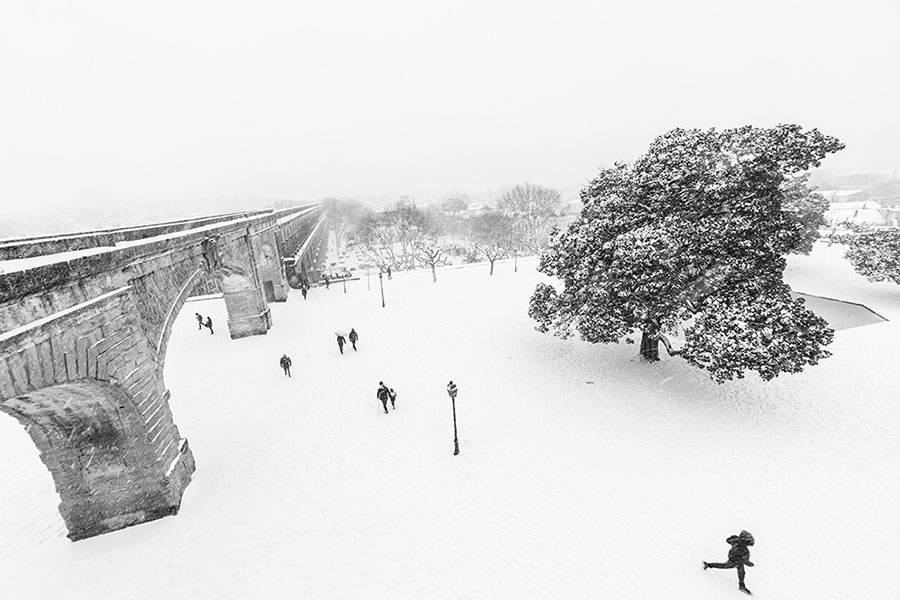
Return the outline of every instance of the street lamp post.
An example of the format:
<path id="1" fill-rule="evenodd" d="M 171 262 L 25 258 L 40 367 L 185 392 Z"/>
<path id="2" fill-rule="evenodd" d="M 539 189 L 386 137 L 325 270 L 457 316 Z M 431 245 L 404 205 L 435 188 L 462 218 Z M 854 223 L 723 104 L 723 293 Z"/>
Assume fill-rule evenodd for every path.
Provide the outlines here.
<path id="1" fill-rule="evenodd" d="M 367 266 L 366 272 L 367 276 L 367 291 L 370 291 L 371 287 L 370 286 L 370 270 Z"/>
<path id="2" fill-rule="evenodd" d="M 385 305 L 383 286 L 383 273 L 379 271 L 379 282 L 381 294 L 382 306 L 384 309 Z"/>
<path id="3" fill-rule="evenodd" d="M 346 278 L 344 278 L 342 279 L 343 287 L 343 293 L 347 294 L 346 283 Z"/>
<path id="4" fill-rule="evenodd" d="M 457 424 L 455 408 L 455 400 L 458 390 L 456 384 L 455 385 L 451 379 L 447 386 L 448 395 L 451 397 L 454 429 L 454 455 L 459 455 L 459 447 L 457 431 Z"/>

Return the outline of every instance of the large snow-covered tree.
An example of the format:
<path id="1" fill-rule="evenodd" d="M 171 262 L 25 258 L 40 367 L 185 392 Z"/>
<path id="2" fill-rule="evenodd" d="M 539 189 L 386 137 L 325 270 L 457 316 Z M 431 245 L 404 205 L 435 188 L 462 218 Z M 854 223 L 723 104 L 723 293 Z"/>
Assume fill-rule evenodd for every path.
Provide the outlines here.
<path id="1" fill-rule="evenodd" d="M 845 243 L 849 246 L 845 256 L 850 262 L 856 272 L 866 277 L 871 281 L 889 281 L 900 285 L 900 228 L 896 227 L 879 228 L 863 227 L 857 227 L 853 233 L 845 235 L 839 237 L 838 241 Z"/>
<path id="2" fill-rule="evenodd" d="M 834 336 L 827 323 L 790 296 L 790 289 L 782 280 L 786 254 L 802 249 L 810 233 L 796 210 L 797 178 L 844 145 L 836 139 L 792 124 L 769 128 L 745 127 L 720 131 L 675 129 L 657 138 L 633 165 L 619 164 L 604 170 L 582 190 L 582 215 L 562 233 L 553 233 L 549 249 L 541 257 L 539 270 L 560 280 L 563 290 L 539 283 L 531 299 L 529 313 L 538 323 L 537 329 L 566 337 L 574 333 L 593 343 L 631 341 L 630 334 L 641 332 L 641 357 L 658 361 L 660 341 L 670 352 L 709 372 L 717 382 L 743 377 L 750 370 L 768 380 L 784 372 L 797 372 L 831 354 L 824 348 Z M 684 334 L 684 346 L 674 350 L 666 334 L 680 329 Z"/>

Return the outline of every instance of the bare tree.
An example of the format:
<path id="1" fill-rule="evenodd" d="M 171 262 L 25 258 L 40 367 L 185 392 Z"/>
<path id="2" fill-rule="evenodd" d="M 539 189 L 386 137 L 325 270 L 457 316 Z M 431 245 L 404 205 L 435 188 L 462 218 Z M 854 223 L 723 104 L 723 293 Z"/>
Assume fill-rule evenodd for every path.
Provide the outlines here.
<path id="1" fill-rule="evenodd" d="M 342 253 L 342 243 L 346 232 L 354 227 L 366 213 L 365 209 L 359 201 L 352 199 L 347 199 L 327 198 L 322 202 L 327 212 L 327 220 L 328 226 L 334 231 L 338 254 Z"/>
<path id="2" fill-rule="evenodd" d="M 414 268 L 416 262 L 415 249 L 421 243 L 434 239 L 439 232 L 436 222 L 420 209 L 406 202 L 402 201 L 380 212 L 368 212 L 359 220 L 354 236 L 364 251 L 383 271 L 389 266 L 393 268 Z"/>
<path id="3" fill-rule="evenodd" d="M 524 246 L 536 253 L 540 252 L 546 244 L 550 228 L 554 217 L 561 203 L 560 194 L 555 190 L 537 185 L 526 183 L 516 186 L 504 194 L 498 201 L 498 208 L 505 214 L 513 217 L 516 236 Z"/>
<path id="4" fill-rule="evenodd" d="M 491 211 L 471 219 L 471 228 L 476 250 L 490 262 L 490 275 L 493 274 L 495 261 L 506 256 L 509 249 L 513 233 L 512 228 L 512 218 L 499 212 Z"/>
<path id="5" fill-rule="evenodd" d="M 395 265 L 394 249 L 395 237 L 393 229 L 383 213 L 368 211 L 359 221 L 354 232 L 354 238 L 362 251 L 383 273 L 389 265 Z"/>
<path id="6" fill-rule="evenodd" d="M 433 283 L 437 283 L 436 272 L 436 266 L 443 263 L 446 253 L 446 248 L 433 242 L 421 241 L 416 244 L 414 252 L 416 260 L 431 268 L 433 279 Z"/>

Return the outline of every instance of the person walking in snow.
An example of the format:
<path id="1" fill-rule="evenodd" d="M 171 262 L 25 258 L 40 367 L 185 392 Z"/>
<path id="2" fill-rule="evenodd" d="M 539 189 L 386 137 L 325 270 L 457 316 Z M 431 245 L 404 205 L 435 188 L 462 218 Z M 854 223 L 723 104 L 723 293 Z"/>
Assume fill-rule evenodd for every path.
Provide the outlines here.
<path id="1" fill-rule="evenodd" d="M 337 341 L 339 348 L 341 354 L 343 354 L 343 349 L 346 342 L 345 338 L 341 335 L 337 333 Z"/>
<path id="2" fill-rule="evenodd" d="M 323 275 L 323 277 L 325 284 L 326 289 L 329 289 L 329 285 L 330 283 L 328 275 Z"/>
<path id="3" fill-rule="evenodd" d="M 195 313 L 195 317 L 198 323 L 198 330 L 202 330 L 204 324 L 203 321 L 203 317 L 199 313 Z"/>
<path id="4" fill-rule="evenodd" d="M 292 363 L 291 359 L 284 353 L 280 360 L 280 365 L 284 371 L 285 375 L 291 378 L 290 366 L 291 368 Z"/>
<path id="5" fill-rule="evenodd" d="M 392 278 L 392 270 L 390 266 L 388 266 L 387 269 L 387 276 L 390 281 Z"/>
<path id="6" fill-rule="evenodd" d="M 385 414 L 388 414 L 387 403 L 390 397 L 390 392 L 389 390 L 382 381 L 380 381 L 376 396 L 382 403 Z"/>
<path id="7" fill-rule="evenodd" d="M 306 286 L 305 285 L 301 285 L 301 292 L 304 299 L 305 300 L 307 299 L 307 295 L 308 291 Z"/>
<path id="8" fill-rule="evenodd" d="M 391 403 L 392 410 L 395 410 L 395 403 L 397 395 L 396 391 L 392 388 L 390 388 L 389 391 L 389 399 Z"/>
<path id="9" fill-rule="evenodd" d="M 208 328 L 209 328 L 211 334 L 214 334 L 213 327 L 213 323 L 211 317 L 208 316 L 205 323 L 203 324 Z"/>
<path id="10" fill-rule="evenodd" d="M 356 343 L 358 339 L 358 334 L 352 327 L 348 337 L 351 344 L 355 352 L 357 350 L 356 345 Z"/>
<path id="11" fill-rule="evenodd" d="M 752 534 L 743 529 L 738 535 L 729 536 L 725 541 L 731 545 L 728 555 L 728 561 L 724 563 L 711 563 L 704 561 L 703 566 L 704 570 L 710 568 L 721 569 L 736 568 L 738 576 L 739 590 L 747 594 L 751 594 L 750 590 L 746 587 L 744 582 L 745 574 L 744 566 L 753 567 L 754 565 L 750 560 L 750 554 L 749 547 L 754 545 L 755 540 Z"/>

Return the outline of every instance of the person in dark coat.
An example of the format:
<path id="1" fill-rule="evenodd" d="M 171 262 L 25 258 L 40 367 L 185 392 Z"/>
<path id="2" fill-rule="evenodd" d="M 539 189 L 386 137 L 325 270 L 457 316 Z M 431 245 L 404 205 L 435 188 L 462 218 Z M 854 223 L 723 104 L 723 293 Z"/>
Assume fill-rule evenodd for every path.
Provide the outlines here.
<path id="1" fill-rule="evenodd" d="M 203 326 L 204 326 L 203 317 L 199 313 L 195 313 L 195 317 L 198 323 L 198 330 L 202 330 Z"/>
<path id="2" fill-rule="evenodd" d="M 301 288 L 301 292 L 304 299 L 305 301 L 307 298 L 307 294 L 308 292 L 307 287 L 302 285 Z"/>
<path id="3" fill-rule="evenodd" d="M 284 353 L 280 360 L 280 365 L 283 369 L 285 374 L 289 377 L 291 377 L 290 366 L 291 368 L 292 363 L 291 359 Z"/>
<path id="4" fill-rule="evenodd" d="M 345 338 L 341 335 L 337 335 L 337 341 L 339 348 L 341 354 L 343 354 L 343 349 L 346 342 Z"/>
<path id="5" fill-rule="evenodd" d="M 380 381 L 378 389 L 376 393 L 377 398 L 382 402 L 384 413 L 388 415 L 387 403 L 390 397 L 390 390 L 386 387 L 382 381 Z"/>
<path id="6" fill-rule="evenodd" d="M 323 275 L 323 277 L 325 284 L 326 289 L 330 289 L 329 288 L 330 283 L 328 275 Z"/>
<path id="7" fill-rule="evenodd" d="M 205 323 L 203 324 L 208 328 L 209 328 L 211 334 L 214 334 L 213 327 L 213 323 L 211 317 L 208 316 Z"/>
<path id="8" fill-rule="evenodd" d="M 392 409 L 393 410 L 395 410 L 395 403 L 397 395 L 397 394 L 393 388 L 389 388 L 389 398 L 391 403 Z"/>
<path id="9" fill-rule="evenodd" d="M 390 281 L 392 278 L 392 270 L 390 266 L 388 266 L 387 269 L 387 276 Z"/>
<path id="10" fill-rule="evenodd" d="M 356 345 L 356 343 L 358 339 L 358 334 L 352 327 L 348 337 L 351 344 L 355 352 L 357 350 Z"/>
<path id="11" fill-rule="evenodd" d="M 728 554 L 728 561 L 724 563 L 711 563 L 704 561 L 703 566 L 704 570 L 710 568 L 721 569 L 736 568 L 739 582 L 739 590 L 747 594 L 752 594 L 746 587 L 744 582 L 745 572 L 745 565 L 753 568 L 754 564 L 750 560 L 750 555 L 749 546 L 753 546 L 755 542 L 753 535 L 743 529 L 738 535 L 729 536 L 725 541 L 732 546 Z"/>

